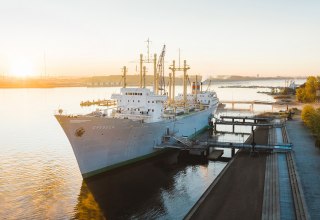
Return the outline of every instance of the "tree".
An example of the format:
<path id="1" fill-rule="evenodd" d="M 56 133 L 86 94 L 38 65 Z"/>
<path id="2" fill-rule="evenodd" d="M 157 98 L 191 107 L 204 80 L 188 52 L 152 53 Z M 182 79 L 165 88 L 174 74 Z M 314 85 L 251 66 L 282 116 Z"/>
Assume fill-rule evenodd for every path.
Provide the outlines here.
<path id="1" fill-rule="evenodd" d="M 303 109 L 301 113 L 301 117 L 305 124 L 310 128 L 312 128 L 313 123 L 312 120 L 313 115 L 317 112 L 316 111 L 313 106 L 309 105 L 306 105 Z"/>
<path id="2" fill-rule="evenodd" d="M 320 89 L 320 84 L 319 77 L 309 76 L 304 86 L 299 87 L 296 92 L 296 97 L 298 101 L 303 102 L 314 102 L 316 99 L 316 91 L 319 87 Z"/>

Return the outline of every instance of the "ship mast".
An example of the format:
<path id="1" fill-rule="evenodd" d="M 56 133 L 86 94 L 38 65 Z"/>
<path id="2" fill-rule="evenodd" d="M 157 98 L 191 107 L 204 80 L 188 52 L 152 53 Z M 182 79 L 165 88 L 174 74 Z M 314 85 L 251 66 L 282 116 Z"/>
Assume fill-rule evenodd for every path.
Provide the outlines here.
<path id="1" fill-rule="evenodd" d="M 146 78 L 144 74 L 145 74 L 144 69 L 146 67 L 142 65 L 145 63 L 153 63 L 154 69 L 154 87 L 153 89 L 155 94 L 159 93 L 157 91 L 158 87 L 157 86 L 158 82 L 157 77 L 157 54 L 154 54 L 154 59 L 150 59 L 150 42 L 151 42 L 149 38 L 144 42 L 147 42 L 147 56 L 144 60 L 143 55 L 144 54 L 140 54 L 140 88 L 145 88 L 146 84 Z"/>
<path id="2" fill-rule="evenodd" d="M 171 70 L 172 70 L 173 76 L 173 100 L 174 102 L 175 85 L 175 72 L 178 71 L 183 71 L 183 103 L 186 108 L 187 100 L 187 70 L 191 69 L 190 68 L 187 64 L 185 59 L 184 61 L 184 65 L 181 69 L 181 67 L 175 67 L 175 62 L 173 59 L 173 65 L 168 68 Z"/>
<path id="3" fill-rule="evenodd" d="M 151 42 L 149 38 L 145 42 L 147 43 L 147 57 L 144 58 L 143 54 L 141 52 L 139 61 L 140 67 L 140 80 L 139 87 L 141 88 L 145 88 L 146 84 L 146 78 L 144 70 L 144 64 L 148 63 L 152 63 L 153 65 L 154 72 L 153 83 L 153 90 L 154 94 L 159 95 L 159 91 L 160 89 L 164 89 L 165 84 L 164 77 L 164 62 L 165 50 L 166 46 L 164 44 L 161 54 L 157 60 L 157 56 L 156 52 L 153 59 L 150 58 L 150 44 Z"/>

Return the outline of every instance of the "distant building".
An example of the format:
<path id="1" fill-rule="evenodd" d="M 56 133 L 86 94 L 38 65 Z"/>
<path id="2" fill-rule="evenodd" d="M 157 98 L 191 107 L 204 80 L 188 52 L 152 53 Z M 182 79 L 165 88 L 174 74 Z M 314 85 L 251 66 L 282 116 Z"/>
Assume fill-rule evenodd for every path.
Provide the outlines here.
<path id="1" fill-rule="evenodd" d="M 291 80 L 289 86 L 287 87 L 293 90 L 294 90 L 298 87 L 296 83 L 295 85 L 295 81 Z"/>

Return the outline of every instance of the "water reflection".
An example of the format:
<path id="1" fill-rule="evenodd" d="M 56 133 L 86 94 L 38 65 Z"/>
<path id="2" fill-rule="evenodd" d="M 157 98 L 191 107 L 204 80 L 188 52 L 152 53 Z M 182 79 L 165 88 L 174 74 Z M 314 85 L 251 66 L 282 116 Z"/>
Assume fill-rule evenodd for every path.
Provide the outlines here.
<path id="1" fill-rule="evenodd" d="M 177 151 L 170 151 L 161 156 L 135 165 L 111 172 L 93 177 L 84 181 L 82 185 L 76 208 L 75 218 L 82 219 L 93 216 L 97 218 L 116 219 L 130 219 L 134 218 L 143 219 L 162 219 L 182 219 L 184 216 L 197 200 L 220 171 L 222 170 L 226 163 L 220 162 L 193 163 L 192 165 L 187 165 L 183 162 L 180 162 Z M 98 206 L 93 205 L 95 200 L 98 204 Z"/>
<path id="2" fill-rule="evenodd" d="M 75 208 L 75 210 L 74 215 L 72 219 L 86 220 L 89 219 L 106 219 L 103 214 L 103 213 L 100 208 L 98 203 L 95 200 L 93 195 L 89 189 L 85 181 L 83 181 L 80 189 L 80 193 L 78 197 L 78 202 Z"/>

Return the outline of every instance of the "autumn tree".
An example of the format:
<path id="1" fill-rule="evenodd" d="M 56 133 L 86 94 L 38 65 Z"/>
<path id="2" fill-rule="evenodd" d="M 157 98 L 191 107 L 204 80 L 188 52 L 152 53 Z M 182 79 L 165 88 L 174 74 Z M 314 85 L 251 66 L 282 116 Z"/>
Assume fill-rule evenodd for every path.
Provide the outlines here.
<path id="1" fill-rule="evenodd" d="M 314 102 L 316 99 L 316 91 L 319 87 L 320 89 L 320 84 L 319 77 L 309 76 L 311 77 L 308 77 L 306 82 L 305 85 L 297 89 L 296 93 L 296 97 L 298 101 L 303 102 Z"/>
<path id="2" fill-rule="evenodd" d="M 312 118 L 316 111 L 312 105 L 307 105 L 302 109 L 301 116 L 301 117 L 304 123 L 309 127 L 311 127 L 312 123 Z"/>

